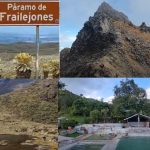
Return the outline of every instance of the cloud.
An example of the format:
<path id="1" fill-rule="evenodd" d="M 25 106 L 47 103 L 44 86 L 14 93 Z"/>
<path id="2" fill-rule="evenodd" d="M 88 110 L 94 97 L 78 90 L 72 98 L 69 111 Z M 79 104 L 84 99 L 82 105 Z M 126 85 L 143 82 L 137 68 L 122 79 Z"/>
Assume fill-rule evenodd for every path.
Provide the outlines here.
<path id="1" fill-rule="evenodd" d="M 110 103 L 111 105 L 113 98 L 114 100 L 114 96 L 110 96 L 106 98 L 105 97 L 104 101 Z"/>
<path id="2" fill-rule="evenodd" d="M 75 41 L 76 37 L 77 36 L 73 36 L 68 33 L 70 32 L 66 33 L 61 33 L 60 36 L 60 50 L 64 49 L 65 48 L 70 48 L 72 43 Z"/>
<path id="3" fill-rule="evenodd" d="M 150 99 L 150 88 L 148 88 L 147 90 L 146 88 L 147 98 Z"/>
<path id="4" fill-rule="evenodd" d="M 92 91 L 101 91 L 99 90 L 103 87 L 101 86 L 106 83 L 105 80 L 99 80 L 99 83 L 96 79 L 92 78 L 62 78 L 61 81 L 65 83 L 67 85 L 66 88 L 71 91 L 72 91 L 77 94 L 79 95 L 81 94 L 86 95 L 90 95 L 88 94 L 92 93 Z"/>
<path id="5" fill-rule="evenodd" d="M 101 98 L 98 91 L 91 90 L 90 92 L 87 90 L 84 95 L 84 97 L 88 98 L 92 98 L 97 100 L 101 100 L 102 98 L 102 96 Z"/>
<path id="6" fill-rule="evenodd" d="M 112 101 L 114 98 L 114 90 L 113 90 L 116 85 L 120 85 L 120 81 L 125 80 L 125 78 L 61 78 L 60 80 L 64 83 L 66 84 L 66 89 L 78 95 L 83 94 L 83 96 L 88 97 L 86 98 L 91 98 L 95 99 L 100 100 L 103 98 L 105 102 L 112 103 Z M 146 90 L 147 95 L 148 99 L 150 99 L 150 85 L 149 78 L 128 78 L 130 79 L 134 79 L 135 83 L 140 87 L 141 87 Z M 147 88 L 148 86 L 149 88 Z"/>
<path id="7" fill-rule="evenodd" d="M 116 79 L 98 78 L 61 78 L 61 81 L 67 85 L 66 88 L 68 90 L 78 95 L 83 94 L 85 97 L 100 100 L 103 98 L 104 98 L 104 101 L 108 101 L 108 102 L 112 100 L 113 90 L 114 86 L 120 81 L 120 79 Z"/>

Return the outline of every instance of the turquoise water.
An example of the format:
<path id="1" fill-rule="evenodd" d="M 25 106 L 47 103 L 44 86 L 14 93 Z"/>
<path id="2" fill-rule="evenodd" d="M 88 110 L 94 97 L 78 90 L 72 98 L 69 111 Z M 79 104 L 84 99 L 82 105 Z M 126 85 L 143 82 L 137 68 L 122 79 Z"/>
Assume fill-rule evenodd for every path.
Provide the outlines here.
<path id="1" fill-rule="evenodd" d="M 70 150 L 102 150 L 100 149 L 104 146 L 102 145 L 98 145 L 92 144 L 94 145 L 87 144 L 85 145 L 77 145 L 69 149 Z"/>
<path id="2" fill-rule="evenodd" d="M 116 150 L 150 150 L 150 137 L 129 137 L 125 138 L 122 138 L 118 144 Z"/>

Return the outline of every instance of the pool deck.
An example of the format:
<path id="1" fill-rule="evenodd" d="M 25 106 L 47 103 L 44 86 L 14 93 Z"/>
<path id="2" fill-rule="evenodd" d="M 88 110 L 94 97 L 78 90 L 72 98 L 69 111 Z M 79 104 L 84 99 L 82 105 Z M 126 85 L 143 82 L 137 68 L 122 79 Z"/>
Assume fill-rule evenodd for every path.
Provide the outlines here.
<path id="1" fill-rule="evenodd" d="M 82 141 L 88 137 L 91 136 L 90 134 L 88 135 L 82 135 L 76 138 L 70 138 L 61 136 L 59 137 L 63 140 L 67 139 L 65 140 L 68 140 L 68 142 L 65 142 L 63 145 L 59 146 L 59 150 L 66 150 L 76 145 L 81 143 L 81 141 Z"/>
<path id="2" fill-rule="evenodd" d="M 122 136 L 118 136 L 112 140 L 105 145 L 104 146 L 102 149 L 103 150 L 116 150 L 117 145 L 119 141 Z"/>
<path id="3" fill-rule="evenodd" d="M 67 145 L 62 147 L 61 148 L 60 146 L 58 150 L 66 150 L 76 145 L 77 144 L 79 143 L 74 143 L 72 144 Z"/>

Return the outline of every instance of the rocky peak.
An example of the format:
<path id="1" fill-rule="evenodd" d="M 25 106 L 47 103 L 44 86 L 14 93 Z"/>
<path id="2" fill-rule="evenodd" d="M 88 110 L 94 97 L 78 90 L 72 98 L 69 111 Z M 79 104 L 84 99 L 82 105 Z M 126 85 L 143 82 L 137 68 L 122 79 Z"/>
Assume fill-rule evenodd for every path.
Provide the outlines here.
<path id="1" fill-rule="evenodd" d="M 98 12 L 103 12 L 112 11 L 113 9 L 108 3 L 104 2 L 99 6 L 99 7 L 97 11 Z"/>
<path id="2" fill-rule="evenodd" d="M 108 4 L 105 2 L 101 4 L 101 5 L 96 12 L 93 17 L 90 17 L 78 34 L 77 37 L 70 50 L 66 53 L 61 52 L 61 64 L 60 68 L 61 70 L 61 77 L 98 77 L 102 76 L 104 77 L 108 76 L 112 77 L 123 76 L 136 76 L 150 76 L 150 28 L 144 23 L 138 27 L 133 24 L 129 21 L 127 16 L 120 12 L 114 9 Z"/>
<path id="3" fill-rule="evenodd" d="M 145 22 L 142 22 L 142 24 L 140 26 L 141 31 L 148 32 L 150 32 L 150 27 L 147 26 Z"/>
<path id="4" fill-rule="evenodd" d="M 112 24 L 113 21 L 120 21 L 128 23 L 130 23 L 127 16 L 126 16 L 122 13 L 117 11 L 110 6 L 110 5 L 105 2 L 104 1 L 95 13 L 94 16 L 89 18 L 89 19 L 84 25 L 83 29 L 78 33 L 77 38 L 73 44 L 70 51 L 72 53 L 84 53 L 86 52 L 91 53 L 99 51 L 103 51 L 109 45 L 116 43 L 118 40 L 118 36 L 116 33 Z M 91 49 L 94 49 L 92 52 Z"/>
<path id="5" fill-rule="evenodd" d="M 140 27 L 142 28 L 143 27 L 147 27 L 146 23 L 144 22 L 143 21 Z"/>
<path id="6" fill-rule="evenodd" d="M 104 2 L 103 2 L 99 7 L 95 14 L 95 17 L 105 17 L 110 18 L 114 20 L 115 20 L 124 21 L 122 22 L 130 23 L 130 22 L 127 16 L 121 12 L 118 11 L 112 8 L 108 3 Z"/>

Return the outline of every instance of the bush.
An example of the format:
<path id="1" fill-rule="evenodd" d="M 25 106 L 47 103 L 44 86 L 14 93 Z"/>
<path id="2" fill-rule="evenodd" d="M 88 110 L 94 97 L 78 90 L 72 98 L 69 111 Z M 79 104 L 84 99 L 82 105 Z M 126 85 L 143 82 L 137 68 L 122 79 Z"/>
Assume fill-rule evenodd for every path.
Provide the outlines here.
<path id="1" fill-rule="evenodd" d="M 61 121 L 61 128 L 64 129 L 68 129 L 68 127 L 70 127 L 74 128 L 78 123 L 77 121 L 71 119 L 67 120 L 68 119 L 64 119 L 62 120 Z"/>
<path id="2" fill-rule="evenodd" d="M 100 118 L 100 111 L 96 110 L 94 110 L 90 112 L 90 116 L 93 123 L 98 123 L 98 122 Z"/>
<path id="3" fill-rule="evenodd" d="M 91 122 L 91 118 L 90 117 L 86 117 L 85 119 L 84 117 L 84 123 L 86 124 L 90 124 Z"/>

